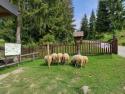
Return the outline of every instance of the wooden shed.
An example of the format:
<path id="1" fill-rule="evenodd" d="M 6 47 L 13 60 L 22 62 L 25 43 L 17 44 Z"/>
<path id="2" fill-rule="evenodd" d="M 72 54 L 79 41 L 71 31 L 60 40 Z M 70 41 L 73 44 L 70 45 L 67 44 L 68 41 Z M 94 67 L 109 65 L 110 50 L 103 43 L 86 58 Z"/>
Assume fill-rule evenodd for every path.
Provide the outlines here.
<path id="1" fill-rule="evenodd" d="M 16 41 L 17 43 L 21 43 L 20 34 L 21 25 L 20 22 L 20 13 L 17 7 L 9 2 L 9 0 L 0 0 L 0 17 L 12 16 L 16 16 L 17 18 L 17 26 L 16 37 Z"/>

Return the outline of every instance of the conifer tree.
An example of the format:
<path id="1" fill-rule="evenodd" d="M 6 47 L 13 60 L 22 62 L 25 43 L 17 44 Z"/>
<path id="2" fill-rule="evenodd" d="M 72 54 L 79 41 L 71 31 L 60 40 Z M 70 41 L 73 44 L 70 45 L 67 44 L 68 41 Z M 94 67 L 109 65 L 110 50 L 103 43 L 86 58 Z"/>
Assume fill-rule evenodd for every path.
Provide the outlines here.
<path id="1" fill-rule="evenodd" d="M 107 2 L 106 0 L 100 0 L 99 2 L 97 14 L 96 27 L 96 31 L 101 33 L 102 32 L 106 32 L 110 31 L 110 24 L 111 22 L 109 18 L 109 12 Z"/>
<path id="2" fill-rule="evenodd" d="M 125 0 L 109 0 L 107 1 L 108 5 L 109 9 L 108 7 L 110 15 L 109 17 L 111 21 L 112 29 L 117 30 L 121 30 L 123 28 L 124 20 L 125 20 L 124 15 L 125 15 L 124 12 L 124 5 L 123 7 L 124 3 L 123 5 L 124 1 Z"/>
<path id="3" fill-rule="evenodd" d="M 96 20 L 95 14 L 93 10 L 92 10 L 89 23 L 89 39 L 94 39 L 96 34 L 95 28 Z"/>
<path id="4" fill-rule="evenodd" d="M 87 15 L 85 14 L 82 20 L 81 25 L 81 31 L 85 32 L 84 33 L 84 38 L 87 39 L 88 38 L 88 34 L 89 30 L 88 23 Z"/>

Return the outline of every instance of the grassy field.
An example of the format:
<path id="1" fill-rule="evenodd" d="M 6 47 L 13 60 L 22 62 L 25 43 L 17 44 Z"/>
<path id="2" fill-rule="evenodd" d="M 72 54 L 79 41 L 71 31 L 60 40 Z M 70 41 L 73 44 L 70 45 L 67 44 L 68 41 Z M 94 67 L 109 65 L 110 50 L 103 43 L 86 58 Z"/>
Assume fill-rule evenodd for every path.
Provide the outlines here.
<path id="1" fill-rule="evenodd" d="M 0 80 L 0 94 L 79 94 L 80 88 L 81 87 L 84 85 L 88 85 L 90 87 L 91 91 L 91 93 L 89 94 L 125 94 L 125 90 L 123 88 L 125 85 L 125 58 L 120 57 L 115 55 L 109 56 L 111 55 L 106 55 L 102 56 L 90 56 L 89 58 L 89 62 L 86 66 L 85 68 L 76 68 L 68 64 L 64 65 L 52 65 L 50 69 L 44 64 L 43 60 L 37 60 L 33 62 L 25 62 L 21 64 L 17 67 L 18 66 L 7 68 L 0 70 L 0 74 L 4 74 L 20 68 L 23 68 L 24 71 L 20 73 L 15 74 L 11 74 L 7 77 L 4 79 Z"/>

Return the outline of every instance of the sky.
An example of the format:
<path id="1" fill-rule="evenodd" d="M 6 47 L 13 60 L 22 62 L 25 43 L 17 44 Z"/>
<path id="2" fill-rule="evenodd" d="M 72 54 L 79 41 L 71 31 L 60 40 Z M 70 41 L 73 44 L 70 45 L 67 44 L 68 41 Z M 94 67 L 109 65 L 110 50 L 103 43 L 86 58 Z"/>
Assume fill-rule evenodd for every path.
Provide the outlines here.
<path id="1" fill-rule="evenodd" d="M 74 28 L 79 29 L 80 29 L 81 24 L 80 26 L 81 22 L 82 19 L 83 17 L 85 13 L 88 17 L 89 18 L 91 14 L 91 12 L 93 9 L 96 13 L 97 9 L 98 3 L 98 0 L 73 0 L 74 14 L 74 18 L 75 22 L 73 23 L 77 26 Z"/>

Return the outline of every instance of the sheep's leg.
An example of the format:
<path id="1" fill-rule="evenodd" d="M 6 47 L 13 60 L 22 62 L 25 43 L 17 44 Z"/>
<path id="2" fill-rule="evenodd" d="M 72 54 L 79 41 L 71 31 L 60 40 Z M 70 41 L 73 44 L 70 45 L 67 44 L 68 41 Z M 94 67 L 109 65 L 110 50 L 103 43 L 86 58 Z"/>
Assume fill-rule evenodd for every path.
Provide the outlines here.
<path id="1" fill-rule="evenodd" d="M 75 62 L 75 67 L 77 67 L 77 64 Z"/>
<path id="2" fill-rule="evenodd" d="M 63 58 L 61 63 L 64 65 L 65 63 L 65 58 L 64 60 Z"/>
<path id="3" fill-rule="evenodd" d="M 81 69 L 83 65 L 83 62 L 81 62 L 80 67 Z"/>
<path id="4" fill-rule="evenodd" d="M 76 60 L 75 65 L 76 68 L 78 63 L 78 62 Z"/>
<path id="5" fill-rule="evenodd" d="M 87 63 L 86 59 L 84 62 L 84 68 Z"/>
<path id="6" fill-rule="evenodd" d="M 50 69 L 50 62 L 48 62 L 48 66 Z"/>
<path id="7" fill-rule="evenodd" d="M 64 58 L 63 65 L 65 65 L 67 61 L 66 58 L 65 60 Z"/>

